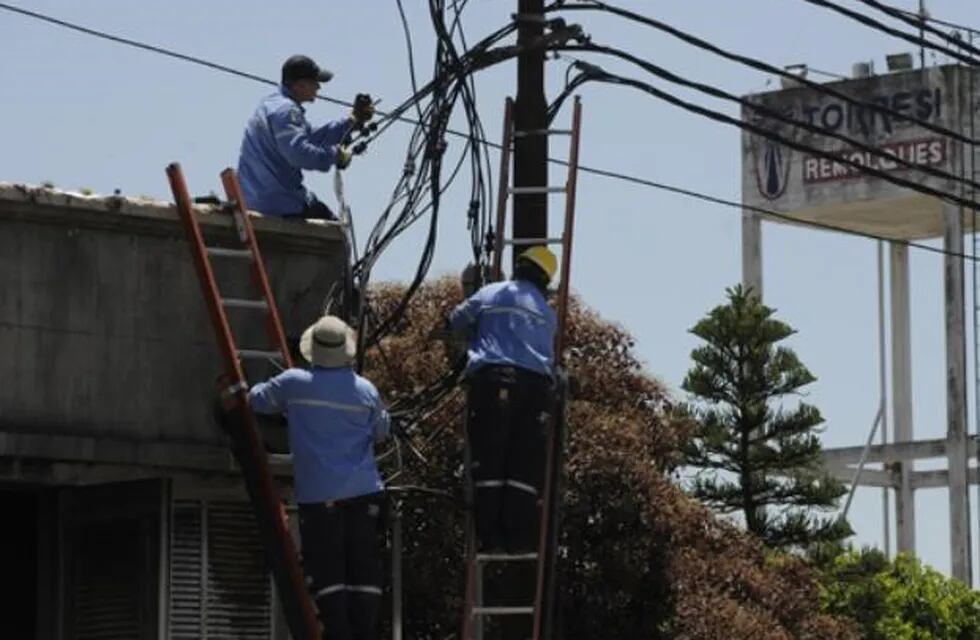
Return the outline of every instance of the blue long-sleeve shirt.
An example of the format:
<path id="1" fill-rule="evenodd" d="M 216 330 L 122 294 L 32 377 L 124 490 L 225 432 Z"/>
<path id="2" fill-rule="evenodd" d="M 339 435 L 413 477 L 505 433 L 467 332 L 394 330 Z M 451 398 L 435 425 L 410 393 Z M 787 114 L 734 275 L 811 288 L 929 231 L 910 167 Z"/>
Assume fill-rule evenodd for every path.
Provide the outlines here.
<path id="1" fill-rule="evenodd" d="M 487 365 L 501 365 L 518 367 L 552 377 L 554 365 L 554 340 L 557 327 L 557 317 L 536 285 L 524 280 L 509 280 L 486 285 L 454 309 L 449 316 L 450 325 L 456 333 L 469 333 L 467 376 Z"/>
<path id="2" fill-rule="evenodd" d="M 279 91 L 263 99 L 247 124 L 241 145 L 238 174 L 246 204 L 252 209 L 267 215 L 280 216 L 300 214 L 313 197 L 302 184 L 302 170 L 328 171 L 337 160 L 337 147 L 352 125 L 348 118 L 313 129 L 305 117 L 305 110 L 291 95 L 286 87 L 280 86 Z"/>
<path id="3" fill-rule="evenodd" d="M 249 402 L 254 411 L 261 413 L 285 414 L 287 418 L 290 448 L 292 453 L 296 503 L 316 503 L 355 497 L 381 491 L 383 484 L 375 461 L 373 444 L 389 434 L 389 417 L 374 385 L 348 367 L 330 368 L 314 367 L 310 369 L 291 368 L 271 379 L 253 386 L 249 393 Z"/>

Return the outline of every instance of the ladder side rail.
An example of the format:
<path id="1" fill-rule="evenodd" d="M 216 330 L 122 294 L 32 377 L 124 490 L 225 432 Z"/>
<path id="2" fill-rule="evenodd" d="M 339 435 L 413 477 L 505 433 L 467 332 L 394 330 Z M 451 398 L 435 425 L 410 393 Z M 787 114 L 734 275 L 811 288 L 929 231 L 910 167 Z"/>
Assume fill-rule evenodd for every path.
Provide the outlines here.
<path id="1" fill-rule="evenodd" d="M 504 244 L 504 240 L 506 233 L 506 214 L 508 205 L 512 140 L 513 140 L 513 100 L 508 97 L 505 104 L 505 108 L 503 128 L 503 138 L 500 156 L 500 167 L 498 183 L 496 225 L 493 252 L 492 277 L 494 281 L 502 280 L 502 264 Z"/>
<path id="2" fill-rule="evenodd" d="M 222 356 L 224 360 L 226 373 L 232 380 L 233 386 L 246 383 L 243 369 L 237 355 L 236 345 L 228 319 L 220 300 L 220 295 L 216 278 L 207 255 L 202 231 L 194 212 L 186 182 L 179 163 L 172 163 L 166 169 L 177 210 L 186 232 L 195 267 Z"/>
<path id="3" fill-rule="evenodd" d="M 244 446 L 238 457 L 240 465 L 248 464 L 251 469 L 243 469 L 259 528 L 263 535 L 263 541 L 292 638 L 310 640 L 320 640 L 320 623 L 299 563 L 299 552 L 287 524 L 280 515 L 283 504 L 276 490 L 260 435 L 258 421 L 253 411 L 249 408 L 246 390 L 241 390 L 235 394 L 242 411 L 242 431 L 244 435 Z"/>
<path id="4" fill-rule="evenodd" d="M 541 495 L 542 501 L 539 518 L 539 533 L 537 565 L 533 607 L 534 612 L 532 640 L 542 640 L 541 630 L 543 620 L 542 616 L 543 592 L 545 581 L 547 551 L 550 537 L 549 533 L 553 471 L 555 460 L 556 409 L 553 405 L 547 425 L 545 474 L 543 490 Z"/>
<path id="5" fill-rule="evenodd" d="M 253 505 L 264 507 L 258 515 L 261 520 L 272 523 L 283 553 L 287 571 L 292 579 L 289 584 L 280 584 L 280 597 L 287 612 L 292 611 L 297 603 L 302 614 L 303 626 L 296 625 L 294 616 L 288 616 L 293 637 L 317 640 L 319 633 L 319 624 L 305 588 L 302 572 L 299 568 L 295 546 L 285 524 L 279 516 L 281 503 L 276 493 L 260 439 L 257 421 L 248 404 L 245 375 L 237 355 L 235 341 L 221 301 L 216 279 L 207 254 L 202 232 L 194 213 L 186 183 L 179 164 L 173 162 L 166 170 L 178 211 L 187 233 L 192 255 L 225 364 L 226 372 L 236 388 L 235 396 L 238 406 L 242 408 L 242 424 L 249 455 L 256 475 L 256 483 L 248 483 L 250 492 L 255 491 L 260 502 Z M 290 602 L 287 594 L 291 591 L 297 595 L 296 603 Z M 245 473 L 247 481 L 251 474 Z"/>
<path id="6" fill-rule="evenodd" d="M 553 502 L 558 499 L 554 488 L 557 481 L 558 463 L 561 452 L 558 447 L 559 436 L 557 432 L 560 427 L 558 415 L 564 408 L 557 403 L 563 402 L 563 389 L 557 389 L 555 403 L 549 423 L 547 459 L 545 470 L 545 479 L 540 521 L 537 580 L 535 592 L 535 610 L 532 640 L 543 640 L 542 634 L 544 621 L 545 593 L 552 536 L 550 530 L 553 526 L 552 517 Z M 581 102 L 577 95 L 574 102 L 568 174 L 566 185 L 566 200 L 558 302 L 558 323 L 555 350 L 555 365 L 557 371 L 562 361 L 566 338 L 570 271 L 574 224 L 575 195 L 579 154 L 579 141 L 581 118 Z"/>
<path id="7" fill-rule="evenodd" d="M 568 388 L 564 380 L 558 391 L 557 416 L 555 422 L 556 431 L 552 441 L 556 463 L 553 467 L 553 478 L 550 495 L 549 527 L 545 570 L 545 577 L 542 594 L 542 623 L 541 638 L 556 638 L 558 633 L 556 608 L 559 601 L 557 595 L 557 553 L 560 540 L 561 498 L 564 481 L 564 461 L 563 456 L 567 439 L 567 421 L 566 404 Z"/>
<path id="8" fill-rule="evenodd" d="M 227 167 L 220 175 L 228 199 L 233 203 L 235 210 L 234 214 L 239 217 L 241 228 L 245 231 L 247 245 L 252 255 L 250 268 L 253 280 L 267 304 L 266 327 L 270 338 L 280 350 L 285 368 L 291 368 L 293 364 L 292 357 L 288 347 L 280 315 L 269 282 L 267 273 L 254 230 L 235 170 Z"/>
<path id="9" fill-rule="evenodd" d="M 581 101 L 577 95 L 574 101 L 572 131 L 570 146 L 569 166 L 568 170 L 563 240 L 558 298 L 558 325 L 555 354 L 556 364 L 560 364 L 566 345 L 568 302 L 570 291 L 570 279 L 574 226 L 577 181 L 579 162 L 579 149 L 581 122 Z"/>
<path id="10" fill-rule="evenodd" d="M 466 506 L 465 529 L 464 533 L 466 558 L 464 614 L 461 640 L 472 640 L 474 628 L 473 609 L 475 605 L 476 589 L 476 567 L 477 541 L 475 527 L 475 493 L 471 471 L 472 455 L 470 447 L 468 424 L 469 417 L 468 402 L 467 398 L 467 409 L 464 413 L 463 441 L 464 451 L 464 467 L 465 479 L 464 486 Z"/>

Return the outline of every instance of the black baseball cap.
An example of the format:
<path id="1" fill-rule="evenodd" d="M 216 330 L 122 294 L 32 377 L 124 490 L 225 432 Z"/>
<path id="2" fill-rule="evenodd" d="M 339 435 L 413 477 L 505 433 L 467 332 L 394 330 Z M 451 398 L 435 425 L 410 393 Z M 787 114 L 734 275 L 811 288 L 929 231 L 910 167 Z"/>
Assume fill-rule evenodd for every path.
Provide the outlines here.
<path id="1" fill-rule="evenodd" d="M 321 68 L 310 58 L 304 55 L 295 55 L 288 58 L 284 63 L 282 67 L 282 83 L 287 85 L 294 81 L 302 79 L 307 79 L 316 80 L 320 82 L 326 82 L 332 79 L 333 75 L 330 71 Z"/>

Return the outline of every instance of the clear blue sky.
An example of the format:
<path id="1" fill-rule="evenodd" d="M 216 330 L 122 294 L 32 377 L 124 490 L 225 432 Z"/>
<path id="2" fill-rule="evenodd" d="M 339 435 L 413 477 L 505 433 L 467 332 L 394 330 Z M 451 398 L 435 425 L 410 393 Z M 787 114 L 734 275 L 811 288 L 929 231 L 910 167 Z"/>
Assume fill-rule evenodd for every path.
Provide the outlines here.
<path id="1" fill-rule="evenodd" d="M 218 171 L 236 162 L 242 126 L 267 86 L 57 28 L 0 11 L 0 76 L 5 116 L 0 127 L 0 180 L 35 183 L 50 180 L 60 187 L 170 197 L 162 169 L 171 160 L 181 160 L 194 192 L 219 191 Z M 649 370 L 676 389 L 688 367 L 693 338 L 685 331 L 740 278 L 738 211 L 608 179 L 585 175 L 580 179 L 574 286 L 587 302 L 634 333 Z M 304 51 L 337 73 L 323 93 L 348 100 L 362 90 L 384 99 L 379 108 L 396 105 L 410 93 L 401 27 L 393 0 L 324 0 L 320 2 L 232 0 L 151 2 L 24 0 L 22 6 L 274 78 L 284 57 Z M 875 245 L 870 241 L 810 230 L 767 225 L 764 245 L 766 299 L 800 332 L 791 342 L 819 379 L 809 397 L 827 416 L 826 446 L 862 444 L 878 404 Z M 626 90 L 598 86 L 584 89 L 583 162 L 739 200 L 739 132 Z M 675 0 L 655 3 L 636 0 L 623 3 L 732 49 L 782 65 L 802 62 L 847 76 L 854 62 L 871 59 L 883 70 L 885 54 L 914 48 L 798 0 Z M 917 438 L 941 437 L 945 429 L 941 257 L 912 250 L 914 409 Z M 598 42 L 611 42 L 678 72 L 741 94 L 763 89 L 769 79 L 761 73 L 723 61 L 654 32 L 601 15 L 580 12 L 573 15 Z M 401 170 L 410 127 L 398 125 L 347 173 L 347 189 L 360 230 L 371 225 Z M 918 493 L 920 556 L 941 570 L 949 571 L 946 491 Z M 458 189 L 445 201 L 433 274 L 456 273 L 466 260 L 465 195 Z M 478 99 L 491 139 L 499 139 L 502 101 L 514 86 L 514 64 L 506 64 L 478 76 Z M 881 544 L 880 491 L 862 490 L 851 512 L 859 543 Z M 465 23 L 472 39 L 504 22 L 517 5 L 511 0 L 470 0 Z M 405 280 L 420 250 L 421 230 L 406 235 L 381 262 L 375 277 Z M 433 40 L 422 0 L 405 0 L 414 33 L 421 77 L 429 76 Z M 932 15 L 980 27 L 980 7 L 961 0 L 929 0 Z M 307 111 L 314 124 L 343 115 L 342 108 L 319 102 Z M 320 174 L 307 181 L 329 203 L 332 182 Z M 554 90 L 564 75 L 564 62 L 552 63 L 549 81 Z M 892 0 L 893 5 L 915 10 L 916 0 Z M 704 101 L 735 115 L 733 107 Z M 451 154 L 461 142 L 451 138 Z"/>

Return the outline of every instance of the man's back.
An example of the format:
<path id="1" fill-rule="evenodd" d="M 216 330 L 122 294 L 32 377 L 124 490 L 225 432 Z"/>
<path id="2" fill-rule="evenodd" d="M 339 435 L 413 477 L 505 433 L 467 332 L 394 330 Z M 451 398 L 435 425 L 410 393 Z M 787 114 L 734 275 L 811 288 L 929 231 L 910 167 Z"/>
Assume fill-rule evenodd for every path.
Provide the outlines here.
<path id="1" fill-rule="evenodd" d="M 469 342 L 469 374 L 486 365 L 498 365 L 515 366 L 548 376 L 552 375 L 554 359 L 554 339 L 557 323 L 555 314 L 538 288 L 525 280 L 510 280 L 487 285 L 457 307 L 449 317 L 454 329 L 472 328 L 474 332 Z"/>
<path id="2" fill-rule="evenodd" d="M 330 368 L 315 367 L 311 369 L 289 369 L 267 382 L 255 386 L 250 393 L 250 403 L 259 412 L 284 412 L 288 417 L 290 446 L 292 451 L 297 503 L 313 503 L 337 500 L 380 491 L 383 487 L 374 459 L 373 443 L 388 434 L 388 419 L 375 386 L 348 367 Z"/>

